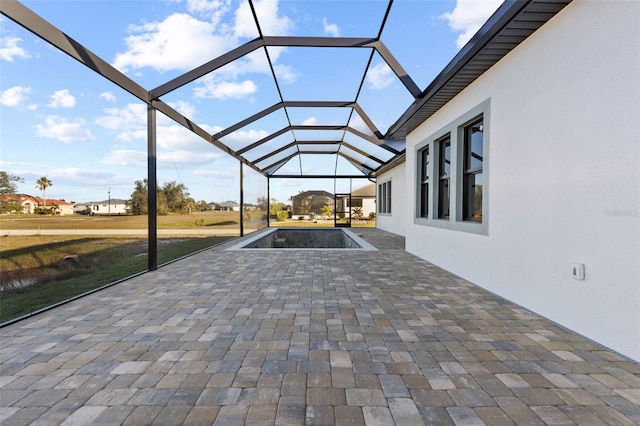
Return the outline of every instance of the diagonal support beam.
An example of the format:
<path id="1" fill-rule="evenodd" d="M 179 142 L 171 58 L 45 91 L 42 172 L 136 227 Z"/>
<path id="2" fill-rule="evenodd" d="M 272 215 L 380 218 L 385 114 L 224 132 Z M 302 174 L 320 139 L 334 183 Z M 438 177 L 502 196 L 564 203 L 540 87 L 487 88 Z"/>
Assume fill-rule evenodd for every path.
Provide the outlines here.
<path id="1" fill-rule="evenodd" d="M 191 121 L 167 104 L 161 101 L 153 101 L 153 106 L 168 117 L 192 132 L 231 156 L 247 165 L 259 173 L 263 172 L 256 166 L 244 158 L 235 151 L 215 138 L 195 123 Z"/>
<path id="2" fill-rule="evenodd" d="M 0 5 L 0 12 L 10 19 L 71 57 L 128 92 L 143 102 L 148 103 L 149 99 L 148 93 L 145 89 L 69 36 L 17 1 L 13 0 L 1 0 Z"/>
<path id="3" fill-rule="evenodd" d="M 417 85 L 404 69 L 382 41 L 378 41 L 375 45 L 376 50 L 387 64 L 392 70 L 415 99 L 421 96 L 422 92 Z"/>
<path id="4" fill-rule="evenodd" d="M 265 45 L 261 39 L 255 39 L 216 58 L 152 90 L 150 94 L 151 99 L 156 99 L 181 87 L 242 57 Z"/>

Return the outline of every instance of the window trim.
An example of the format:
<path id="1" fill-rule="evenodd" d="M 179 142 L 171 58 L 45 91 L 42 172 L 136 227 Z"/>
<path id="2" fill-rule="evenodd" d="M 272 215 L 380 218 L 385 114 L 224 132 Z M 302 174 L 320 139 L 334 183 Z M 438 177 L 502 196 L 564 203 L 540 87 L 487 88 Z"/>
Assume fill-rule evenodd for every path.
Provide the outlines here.
<path id="1" fill-rule="evenodd" d="M 377 186 L 378 190 L 377 210 L 377 214 L 380 215 L 390 216 L 392 213 L 392 179 L 390 178 L 383 181 L 378 182 Z"/>
<path id="2" fill-rule="evenodd" d="M 490 148 L 490 97 L 414 146 L 414 177 L 415 187 L 414 224 L 485 235 L 489 233 L 489 208 Z M 482 221 L 465 220 L 463 210 L 464 206 L 463 197 L 464 171 L 464 134 L 465 128 L 483 118 L 483 168 Z M 450 157 L 452 162 L 449 175 L 449 215 L 448 219 L 438 217 L 439 208 L 438 204 L 440 175 L 439 169 L 440 157 L 439 143 L 448 136 L 450 140 Z M 430 170 L 427 170 L 430 185 L 427 203 L 429 216 L 422 216 L 422 201 L 421 197 L 423 172 L 422 167 L 422 152 L 428 147 L 431 154 Z"/>
<path id="3" fill-rule="evenodd" d="M 418 170 L 419 182 L 418 184 L 419 188 L 419 193 L 417 207 L 417 216 L 423 218 L 429 218 L 433 211 L 429 203 L 429 198 L 433 189 L 432 186 L 430 172 L 432 161 L 431 145 L 427 145 L 417 151 L 419 166 Z M 424 200 L 425 189 L 426 187 L 427 201 Z M 425 152 L 428 159 L 428 161 L 424 162 Z"/>

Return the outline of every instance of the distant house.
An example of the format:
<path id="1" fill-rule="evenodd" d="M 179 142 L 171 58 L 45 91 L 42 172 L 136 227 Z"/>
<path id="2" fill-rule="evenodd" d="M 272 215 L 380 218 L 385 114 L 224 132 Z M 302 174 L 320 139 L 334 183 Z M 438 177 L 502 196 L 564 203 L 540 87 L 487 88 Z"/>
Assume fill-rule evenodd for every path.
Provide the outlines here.
<path id="1" fill-rule="evenodd" d="M 35 197 L 25 194 L 1 194 L 0 198 L 3 204 L 10 203 L 21 206 L 21 210 L 15 209 L 9 211 L 4 212 L 10 214 L 19 213 L 34 213 L 36 208 L 38 208 L 38 201 Z"/>
<path id="2" fill-rule="evenodd" d="M 73 208 L 74 213 L 79 214 L 102 215 L 116 215 L 127 214 L 128 210 L 126 200 L 120 199 L 109 199 L 111 200 L 93 201 L 85 203 L 76 203 Z"/>
<path id="3" fill-rule="evenodd" d="M 237 203 L 233 201 L 224 201 L 226 202 L 216 203 L 212 203 L 208 204 L 208 208 L 209 206 L 212 210 L 219 211 L 240 211 L 240 205 Z"/>
<path id="4" fill-rule="evenodd" d="M 22 213 L 31 214 L 36 213 L 38 208 L 47 209 L 51 209 L 52 213 L 58 215 L 69 215 L 73 214 L 73 204 L 65 201 L 66 200 L 50 199 L 43 200 L 41 197 L 32 196 L 27 194 L 3 194 L 2 198 L 4 202 L 12 202 L 22 206 L 21 211 L 15 210 L 7 213 Z"/>
<path id="5" fill-rule="evenodd" d="M 302 217 L 321 215 L 323 207 L 329 205 L 333 211 L 334 203 L 334 195 L 326 191 L 320 190 L 311 190 L 302 192 L 292 197 L 292 218 L 295 219 Z"/>
<path id="6" fill-rule="evenodd" d="M 351 211 L 353 217 L 353 208 L 360 208 L 362 212 L 362 217 L 368 218 L 370 214 L 376 212 L 376 185 L 372 183 L 361 188 L 354 190 L 351 194 L 351 198 L 349 202 L 349 197 L 340 197 L 337 202 L 343 209 L 343 211 Z"/>

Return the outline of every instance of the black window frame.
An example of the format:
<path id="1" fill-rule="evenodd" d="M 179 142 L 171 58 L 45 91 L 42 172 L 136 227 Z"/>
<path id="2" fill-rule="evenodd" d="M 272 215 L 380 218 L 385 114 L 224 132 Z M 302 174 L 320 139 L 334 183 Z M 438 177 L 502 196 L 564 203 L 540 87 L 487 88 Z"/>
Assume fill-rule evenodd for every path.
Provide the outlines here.
<path id="1" fill-rule="evenodd" d="M 482 135 L 481 146 L 484 152 L 484 117 L 481 115 L 463 128 L 463 168 L 462 191 L 463 211 L 462 220 L 482 223 L 483 197 L 482 190 L 483 184 L 480 185 L 480 199 L 476 200 L 477 194 L 477 181 L 478 175 L 483 176 L 484 166 L 484 154 L 481 156 L 475 155 L 472 151 L 473 143 L 473 135 L 479 133 Z M 475 157 L 475 162 L 471 160 Z M 479 216 L 475 213 L 479 211 Z M 479 210 L 477 205 L 479 202 Z"/>
<path id="2" fill-rule="evenodd" d="M 378 184 L 378 214 L 391 214 L 391 192 L 392 188 L 391 184 L 391 180 L 387 180 Z"/>
<path id="3" fill-rule="evenodd" d="M 430 145 L 427 145 L 419 151 L 420 161 L 420 202 L 420 217 L 424 218 L 428 218 L 430 214 L 429 201 L 430 184 L 429 180 L 430 172 L 431 154 Z"/>
<path id="4" fill-rule="evenodd" d="M 438 184 L 437 207 L 437 219 L 449 220 L 451 212 L 451 173 L 453 168 L 452 159 L 452 151 L 451 134 L 449 133 L 436 141 L 436 145 L 438 154 Z"/>

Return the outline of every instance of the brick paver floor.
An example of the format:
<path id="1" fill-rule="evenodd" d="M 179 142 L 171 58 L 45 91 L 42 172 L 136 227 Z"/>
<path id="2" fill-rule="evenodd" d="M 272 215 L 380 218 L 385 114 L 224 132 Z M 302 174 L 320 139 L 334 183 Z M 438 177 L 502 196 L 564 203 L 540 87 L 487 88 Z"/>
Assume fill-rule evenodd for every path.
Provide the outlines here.
<path id="1" fill-rule="evenodd" d="M 405 252 L 403 238 L 374 229 L 353 229 L 380 250 L 376 252 L 334 251 L 224 251 L 225 244 L 1 329 L 0 420 L 1 425 L 35 424 L 39 425 L 138 424 L 292 425 L 541 424 L 640 424 L 640 365 Z"/>

